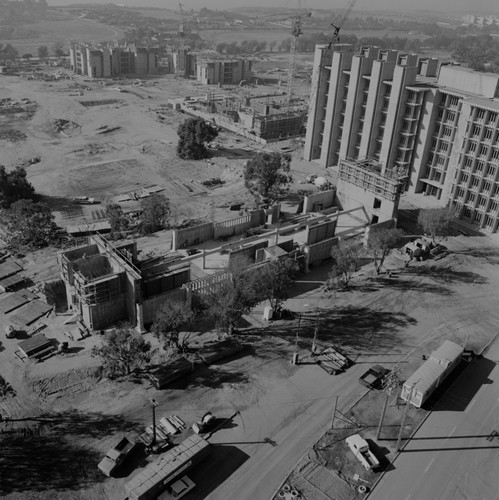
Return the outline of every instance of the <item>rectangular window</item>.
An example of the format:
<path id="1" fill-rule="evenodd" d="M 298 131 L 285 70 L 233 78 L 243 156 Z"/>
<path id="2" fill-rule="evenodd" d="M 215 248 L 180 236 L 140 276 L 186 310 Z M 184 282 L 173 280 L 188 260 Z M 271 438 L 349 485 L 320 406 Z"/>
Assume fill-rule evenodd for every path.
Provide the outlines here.
<path id="1" fill-rule="evenodd" d="M 455 107 L 457 106 L 459 102 L 459 98 L 456 96 L 451 96 L 449 100 L 449 106 L 451 107 Z"/>
<path id="2" fill-rule="evenodd" d="M 493 149 L 491 155 L 491 159 L 496 160 L 498 160 L 499 158 L 499 149 Z"/>
<path id="3" fill-rule="evenodd" d="M 467 156 L 466 155 L 464 162 L 464 167 L 471 167 L 473 160 L 471 157 Z"/>
<path id="4" fill-rule="evenodd" d="M 497 119 L 498 114 L 494 112 L 490 112 L 489 115 L 487 123 L 490 125 L 494 125 Z"/>
<path id="5" fill-rule="evenodd" d="M 482 128 L 478 125 L 473 125 L 472 130 L 472 136 L 476 137 L 480 135 L 481 129 Z"/>
<path id="6" fill-rule="evenodd" d="M 445 126 L 443 130 L 443 136 L 448 137 L 450 137 L 452 134 L 452 128 L 448 126 Z"/>
<path id="7" fill-rule="evenodd" d="M 491 228 L 493 227 L 493 218 L 489 216 L 485 216 L 485 218 L 484 223 L 486 227 Z"/>
<path id="8" fill-rule="evenodd" d="M 462 172 L 461 174 L 460 183 L 465 184 L 468 182 L 469 177 L 467 173 Z"/>
<path id="9" fill-rule="evenodd" d="M 476 176 L 472 176 L 471 187 L 478 187 L 478 186 L 480 182 L 480 178 Z"/>
<path id="10" fill-rule="evenodd" d="M 495 177 L 496 171 L 496 167 L 492 165 L 489 164 L 487 167 L 487 170 L 486 175 L 490 177 Z"/>
<path id="11" fill-rule="evenodd" d="M 495 184 L 492 192 L 492 196 L 495 197 L 499 195 L 499 184 Z M 486 181 L 484 185 L 487 184 L 491 185 L 490 184 L 490 182 Z"/>
<path id="12" fill-rule="evenodd" d="M 468 194 L 467 203 L 470 204 L 474 204 L 476 198 L 476 194 L 471 192 Z"/>
<path id="13" fill-rule="evenodd" d="M 481 212 L 475 211 L 473 217 L 473 221 L 477 223 L 480 223 L 482 216 Z"/>
<path id="14" fill-rule="evenodd" d="M 493 130 L 489 128 L 488 127 L 485 131 L 484 136 L 484 140 L 491 140 L 493 135 Z"/>
<path id="15" fill-rule="evenodd" d="M 380 199 L 376 198 L 375 197 L 374 202 L 373 208 L 375 209 L 379 209 L 381 207 L 381 203 L 382 203 Z"/>
<path id="16" fill-rule="evenodd" d="M 499 206 L 499 204 L 498 202 L 493 200 L 494 201 L 491 201 L 488 212 L 491 213 L 495 213 L 497 210 Z"/>
<path id="17" fill-rule="evenodd" d="M 456 118 L 456 114 L 455 112 L 449 111 L 447 114 L 446 118 L 446 122 L 454 122 L 455 118 Z"/>
<path id="18" fill-rule="evenodd" d="M 482 161 L 477 161 L 475 169 L 476 174 L 477 173 L 482 173 L 484 169 L 484 162 Z"/>
<path id="19" fill-rule="evenodd" d="M 476 151 L 477 147 L 477 143 L 470 141 L 468 147 L 468 152 L 472 153 Z"/>
<path id="20" fill-rule="evenodd" d="M 486 156 L 488 152 L 488 147 L 484 145 L 481 145 L 479 151 L 479 156 Z"/>
<path id="21" fill-rule="evenodd" d="M 482 208 L 486 206 L 487 200 L 485 197 L 481 196 L 479 196 L 478 201 L 478 206 Z"/>
<path id="22" fill-rule="evenodd" d="M 471 210 L 469 207 L 464 207 L 463 210 L 462 217 L 464 218 L 468 218 L 468 220 L 471 216 L 472 211 Z"/>
<path id="23" fill-rule="evenodd" d="M 492 185 L 490 181 L 484 181 L 481 191 L 486 194 L 489 193 Z"/>
<path id="24" fill-rule="evenodd" d="M 465 192 L 465 191 L 462 187 L 458 187 L 456 190 L 456 198 L 462 198 L 464 196 Z"/>
<path id="25" fill-rule="evenodd" d="M 485 116 L 486 111 L 483 109 L 478 109 L 476 117 L 477 120 L 483 120 Z"/>

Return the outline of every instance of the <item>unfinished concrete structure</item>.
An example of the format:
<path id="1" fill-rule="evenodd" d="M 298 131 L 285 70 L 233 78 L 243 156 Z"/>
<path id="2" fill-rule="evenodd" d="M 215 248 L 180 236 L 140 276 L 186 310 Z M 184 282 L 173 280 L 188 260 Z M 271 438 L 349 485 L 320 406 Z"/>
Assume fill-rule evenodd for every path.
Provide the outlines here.
<path id="1" fill-rule="evenodd" d="M 169 300 L 184 298 L 185 293 L 181 286 L 190 280 L 190 263 L 181 263 L 180 256 L 175 254 L 169 257 L 155 257 L 143 260 L 137 259 L 137 247 L 135 242 L 114 246 L 100 235 L 89 237 L 85 244 L 59 253 L 58 258 L 61 275 L 65 283 L 68 307 L 78 313 L 80 319 L 89 330 L 100 330 L 120 321 L 128 321 L 140 331 L 153 322 L 158 308 Z"/>
<path id="2" fill-rule="evenodd" d="M 156 74 L 158 71 L 158 63 L 159 47 L 145 47 L 132 44 L 119 45 L 117 44 L 101 44 L 75 43 L 70 46 L 70 60 L 71 68 L 75 73 L 93 78 L 103 78 L 130 74 L 141 75 Z"/>
<path id="3" fill-rule="evenodd" d="M 326 167 L 340 165 L 340 177 L 342 161 L 377 161 L 382 167 L 381 174 L 402 168 L 409 178 L 404 189 L 410 193 L 433 197 L 436 205 L 454 207 L 457 216 L 481 229 L 496 233 L 499 226 L 499 74 L 474 72 L 470 69 L 440 64 L 435 58 L 419 58 L 413 54 L 403 54 L 393 50 L 382 50 L 377 47 L 362 47 L 356 55 L 351 45 L 339 44 L 331 48 L 323 44 L 316 47 L 310 104 L 304 155 L 306 159 L 316 161 Z M 347 182 L 344 177 L 343 191 Z"/>

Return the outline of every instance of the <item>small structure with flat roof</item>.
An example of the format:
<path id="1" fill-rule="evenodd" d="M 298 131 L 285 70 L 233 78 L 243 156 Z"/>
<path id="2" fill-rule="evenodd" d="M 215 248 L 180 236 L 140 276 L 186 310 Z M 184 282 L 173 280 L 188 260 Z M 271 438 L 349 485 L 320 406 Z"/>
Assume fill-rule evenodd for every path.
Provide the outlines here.
<path id="1" fill-rule="evenodd" d="M 32 337 L 25 340 L 19 343 L 19 348 L 20 358 L 29 359 L 39 359 L 44 357 L 54 352 L 56 348 L 52 339 L 49 339 L 44 336 L 44 334 L 37 334 Z"/>

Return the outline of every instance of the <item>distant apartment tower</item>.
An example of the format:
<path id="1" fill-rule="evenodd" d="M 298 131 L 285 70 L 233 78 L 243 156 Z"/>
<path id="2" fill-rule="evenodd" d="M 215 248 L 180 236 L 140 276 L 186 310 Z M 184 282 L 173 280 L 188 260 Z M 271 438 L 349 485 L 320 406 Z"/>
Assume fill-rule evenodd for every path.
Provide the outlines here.
<path id="1" fill-rule="evenodd" d="M 246 80 L 249 81 L 251 76 L 252 61 L 244 59 L 218 59 L 214 58 L 205 60 L 198 60 L 196 73 L 196 77 L 199 82 L 208 85 L 216 85 L 221 84 L 236 85 Z"/>
<path id="2" fill-rule="evenodd" d="M 139 75 L 156 74 L 158 71 L 158 59 L 159 49 L 156 47 L 138 47 L 134 44 L 119 46 L 121 45 L 97 45 L 79 43 L 70 45 L 70 55 L 71 67 L 75 73 L 87 76 L 93 78 L 100 78 L 111 77 L 130 74 Z"/>
<path id="3" fill-rule="evenodd" d="M 327 167 L 356 162 L 375 162 L 380 165 L 381 174 L 398 172 L 407 175 L 405 191 L 435 197 L 442 206 L 451 205 L 455 207 L 457 216 L 491 232 L 497 231 L 499 222 L 499 75 L 475 72 L 461 67 L 442 65 L 435 58 L 420 58 L 412 54 L 401 54 L 393 50 L 382 50 L 376 47 L 362 47 L 356 55 L 351 45 L 343 44 L 329 48 L 325 44 L 316 47 L 304 157 Z"/>
<path id="4" fill-rule="evenodd" d="M 243 81 L 249 81 L 252 74 L 252 61 L 242 58 L 227 58 L 220 54 L 209 52 L 205 53 L 201 52 L 191 52 L 187 49 L 175 52 L 173 56 L 174 70 L 176 73 L 189 78 L 195 78 L 199 82 L 206 85 L 216 85 L 220 84 L 237 85 Z"/>

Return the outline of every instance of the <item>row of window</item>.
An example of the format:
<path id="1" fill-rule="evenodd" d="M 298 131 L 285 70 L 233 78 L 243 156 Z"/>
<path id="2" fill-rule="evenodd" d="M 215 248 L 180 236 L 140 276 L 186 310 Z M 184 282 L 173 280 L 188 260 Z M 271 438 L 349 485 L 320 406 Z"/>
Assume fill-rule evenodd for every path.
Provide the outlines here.
<path id="1" fill-rule="evenodd" d="M 493 230 L 495 223 L 496 219 L 494 216 L 486 215 L 481 212 L 476 210 L 474 211 L 470 208 L 465 206 L 462 211 L 461 216 L 462 217 L 470 220 L 477 224 L 481 224 L 483 219 L 483 225 L 485 228 Z"/>

